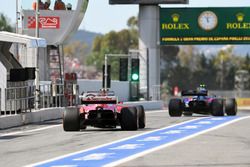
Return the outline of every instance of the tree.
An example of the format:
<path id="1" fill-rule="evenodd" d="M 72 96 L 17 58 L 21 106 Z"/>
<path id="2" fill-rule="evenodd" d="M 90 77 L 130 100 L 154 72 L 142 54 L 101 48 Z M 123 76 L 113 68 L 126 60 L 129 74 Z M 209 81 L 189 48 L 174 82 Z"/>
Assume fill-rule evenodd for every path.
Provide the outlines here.
<path id="1" fill-rule="evenodd" d="M 86 56 L 88 51 L 88 47 L 86 43 L 82 43 L 79 41 L 75 41 L 69 44 L 65 45 L 64 49 L 64 53 L 65 57 L 70 57 L 71 59 L 74 58 L 78 58 L 81 62 L 81 64 L 87 64 L 85 63 L 86 61 Z"/>
<path id="2" fill-rule="evenodd" d="M 0 17 L 0 31 L 5 31 L 12 32 L 13 30 L 12 26 L 9 24 L 10 22 L 8 18 L 3 14 L 1 12 Z"/>
<path id="3" fill-rule="evenodd" d="M 111 31 L 105 35 L 96 37 L 93 43 L 91 53 L 88 57 L 87 60 L 87 65 L 92 65 L 96 66 L 97 70 L 101 72 L 102 70 L 102 66 L 104 63 L 104 58 L 105 54 L 127 54 L 129 50 L 130 49 L 134 49 L 138 48 L 138 26 L 136 26 L 137 22 L 135 17 L 130 17 L 127 24 L 129 28 L 127 29 L 122 30 L 118 32 L 114 31 Z M 118 79 L 119 77 L 117 72 L 119 68 L 119 63 L 118 58 L 109 57 L 109 61 L 108 61 L 111 66 L 111 73 L 112 79 Z"/>

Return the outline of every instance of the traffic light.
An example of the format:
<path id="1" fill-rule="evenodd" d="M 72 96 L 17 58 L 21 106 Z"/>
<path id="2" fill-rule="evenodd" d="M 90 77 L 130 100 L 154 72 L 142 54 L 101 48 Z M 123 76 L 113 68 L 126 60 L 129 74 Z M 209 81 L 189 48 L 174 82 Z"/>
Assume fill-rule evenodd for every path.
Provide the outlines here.
<path id="1" fill-rule="evenodd" d="M 111 65 L 108 65 L 107 68 L 107 88 L 110 88 L 111 86 Z M 103 80 L 102 85 L 104 89 L 105 83 L 105 65 L 103 65 Z"/>
<path id="2" fill-rule="evenodd" d="M 140 63 L 138 58 L 136 59 L 131 59 L 131 81 L 134 82 L 139 82 L 139 69 Z"/>
<path id="3" fill-rule="evenodd" d="M 128 79 L 128 58 L 120 58 L 120 63 L 119 76 L 119 80 L 122 81 L 127 81 Z"/>

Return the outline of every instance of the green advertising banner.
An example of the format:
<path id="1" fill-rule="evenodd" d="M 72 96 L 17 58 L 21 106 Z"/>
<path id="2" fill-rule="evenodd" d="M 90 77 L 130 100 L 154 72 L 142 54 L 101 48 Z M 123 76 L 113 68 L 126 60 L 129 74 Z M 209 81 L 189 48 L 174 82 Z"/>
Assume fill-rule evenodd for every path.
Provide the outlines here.
<path id="1" fill-rule="evenodd" d="M 182 44 L 250 44 L 250 8 L 232 7 L 228 8 L 160 8 L 160 39 L 161 45 Z"/>

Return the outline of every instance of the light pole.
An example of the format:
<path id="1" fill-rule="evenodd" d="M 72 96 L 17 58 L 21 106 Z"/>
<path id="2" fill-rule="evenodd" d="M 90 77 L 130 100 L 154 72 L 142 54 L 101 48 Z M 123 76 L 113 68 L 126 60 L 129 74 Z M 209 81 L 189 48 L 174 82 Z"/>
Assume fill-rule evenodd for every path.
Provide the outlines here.
<path id="1" fill-rule="evenodd" d="M 129 51 L 130 55 L 132 53 L 137 53 L 137 55 L 138 55 L 140 59 L 144 61 L 146 65 L 146 88 L 147 86 L 146 91 L 147 89 L 146 94 L 147 92 L 146 97 L 146 99 L 149 101 L 150 100 L 149 89 L 150 88 L 149 83 L 149 49 L 147 48 L 145 48 L 146 54 L 146 58 L 142 56 L 141 57 L 140 50 L 134 49 L 130 49 Z"/>
<path id="2" fill-rule="evenodd" d="M 18 7 L 19 3 L 17 2 L 20 0 L 16 0 L 16 34 L 18 34 L 18 26 L 19 14 Z M 16 56 L 19 61 L 18 48 L 18 43 L 14 44 L 16 45 Z"/>
<path id="3" fill-rule="evenodd" d="M 35 50 L 36 60 L 36 65 L 35 76 L 36 74 L 35 83 L 35 108 L 36 110 L 39 109 L 39 95 L 40 91 L 39 84 L 39 49 L 37 46 Z M 35 14 L 36 20 L 36 24 L 35 37 L 38 38 L 39 38 L 39 14 L 40 16 L 39 9 L 39 0 L 36 0 L 36 10 Z"/>

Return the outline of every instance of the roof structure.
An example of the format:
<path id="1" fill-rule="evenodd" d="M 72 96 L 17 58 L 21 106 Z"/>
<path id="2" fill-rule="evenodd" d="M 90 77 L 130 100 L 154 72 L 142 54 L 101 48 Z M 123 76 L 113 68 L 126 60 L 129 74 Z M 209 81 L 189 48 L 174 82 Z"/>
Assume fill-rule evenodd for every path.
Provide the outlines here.
<path id="1" fill-rule="evenodd" d="M 0 31 L 0 41 L 16 43 L 18 43 L 27 44 L 25 45 L 29 48 L 46 47 L 47 47 L 47 43 L 45 39 L 43 38 L 38 38 L 26 35 L 22 35 L 14 33 L 4 31 Z"/>

